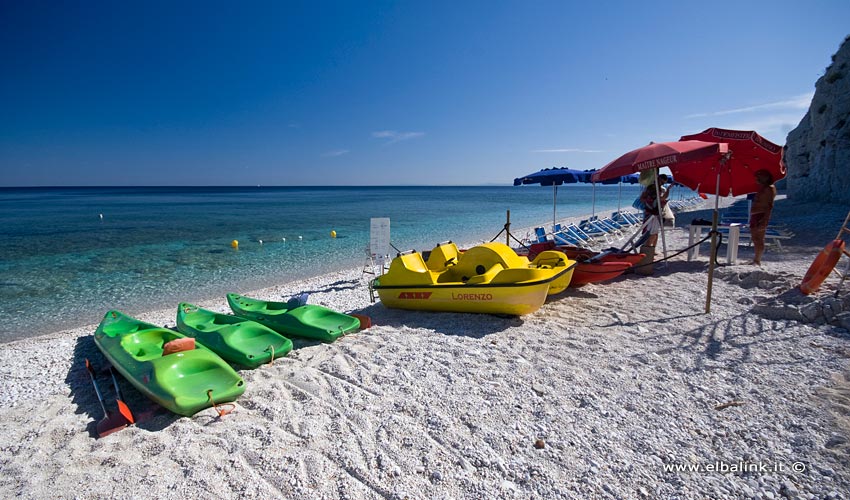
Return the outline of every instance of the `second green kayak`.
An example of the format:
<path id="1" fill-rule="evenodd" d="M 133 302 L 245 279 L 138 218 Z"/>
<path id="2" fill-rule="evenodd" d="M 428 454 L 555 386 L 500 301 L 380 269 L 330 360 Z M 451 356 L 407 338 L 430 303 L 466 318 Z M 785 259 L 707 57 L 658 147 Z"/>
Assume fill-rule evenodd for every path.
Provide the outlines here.
<path id="1" fill-rule="evenodd" d="M 246 297 L 232 293 L 227 295 L 228 303 L 235 314 L 258 322 L 280 333 L 319 340 L 325 342 L 331 342 L 348 333 L 358 331 L 361 322 L 356 318 L 318 305 L 301 305 L 295 301 L 287 302 L 278 302 L 264 301 Z"/>
<path id="2" fill-rule="evenodd" d="M 285 355 L 291 351 L 293 346 L 291 341 L 266 326 L 246 318 L 216 313 L 188 303 L 182 303 L 178 305 L 177 320 L 177 328 L 183 334 L 193 338 L 228 361 L 248 367 L 255 368 Z"/>

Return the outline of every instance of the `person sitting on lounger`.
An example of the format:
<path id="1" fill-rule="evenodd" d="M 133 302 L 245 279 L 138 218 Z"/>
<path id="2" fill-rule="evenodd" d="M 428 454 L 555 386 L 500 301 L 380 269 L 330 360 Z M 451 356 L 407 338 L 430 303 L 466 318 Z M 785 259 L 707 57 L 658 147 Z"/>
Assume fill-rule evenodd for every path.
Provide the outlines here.
<path id="1" fill-rule="evenodd" d="M 659 198 L 661 202 L 662 212 L 667 203 L 671 186 L 666 189 L 663 187 L 668 181 L 669 177 L 665 174 L 658 175 L 658 183 L 660 187 L 661 197 L 656 195 L 656 187 L 654 183 L 647 186 L 641 195 L 641 200 L 644 206 L 644 220 L 646 221 L 652 216 L 658 217 L 658 210 L 656 202 Z M 647 242 L 648 245 L 655 246 L 657 239 L 658 226 L 655 226 L 653 234 Z"/>
<path id="2" fill-rule="evenodd" d="M 760 186 L 760 190 L 756 192 L 752 202 L 749 221 L 750 231 L 755 253 L 751 264 L 760 265 L 762 256 L 765 248 L 765 237 L 767 228 L 776 196 L 776 189 L 773 183 L 773 178 L 771 173 L 763 169 L 755 172 L 755 177 Z"/>
<path id="3" fill-rule="evenodd" d="M 658 210 L 656 206 L 656 187 L 654 183 L 646 187 L 641 195 L 641 200 L 644 205 L 645 218 L 651 215 L 658 215 Z M 668 183 L 669 177 L 665 174 L 658 175 L 658 183 L 660 187 L 661 197 L 660 195 L 662 209 L 667 203 L 672 185 L 665 189 L 664 185 Z"/>

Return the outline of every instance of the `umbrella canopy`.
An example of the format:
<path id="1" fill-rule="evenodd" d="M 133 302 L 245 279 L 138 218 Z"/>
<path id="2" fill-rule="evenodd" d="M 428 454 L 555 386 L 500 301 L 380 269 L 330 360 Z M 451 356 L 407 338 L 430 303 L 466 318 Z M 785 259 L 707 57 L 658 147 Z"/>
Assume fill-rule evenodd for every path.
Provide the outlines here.
<path id="1" fill-rule="evenodd" d="M 635 173 L 631 174 L 622 176 L 622 183 L 627 184 L 637 184 L 639 181 L 639 174 Z"/>
<path id="2" fill-rule="evenodd" d="M 710 128 L 700 133 L 682 136 L 680 140 L 685 142 L 700 141 L 728 144 L 728 148 L 731 153 L 725 162 L 709 162 L 685 165 L 671 165 L 670 168 L 678 182 L 702 193 L 715 193 L 721 196 L 735 196 L 757 192 L 761 187 L 755 179 L 754 172 L 764 169 L 772 174 L 774 182 L 786 177 L 786 170 L 782 155 L 783 148 L 769 141 L 753 131 L 742 131 L 714 128 Z"/>
<path id="3" fill-rule="evenodd" d="M 762 188 L 755 179 L 755 172 L 762 169 L 767 170 L 773 177 L 774 181 L 784 178 L 786 174 L 781 147 L 765 139 L 753 131 L 743 131 L 714 128 L 710 128 L 700 133 L 682 136 L 681 141 L 685 144 L 696 141 L 712 141 L 721 145 L 728 145 L 729 152 L 718 162 L 705 162 L 701 164 L 679 165 L 671 165 L 671 171 L 676 175 L 677 181 L 699 192 L 714 192 L 716 196 L 712 224 L 711 252 L 705 312 L 709 313 L 716 252 L 715 239 L 719 215 L 719 196 L 734 196 L 757 192 Z"/>
<path id="4" fill-rule="evenodd" d="M 514 186 L 533 184 L 538 184 L 545 186 L 561 185 L 567 183 L 589 182 L 590 173 L 567 168 L 547 168 L 519 178 L 514 179 Z"/>
<path id="5" fill-rule="evenodd" d="M 671 168 L 675 165 L 687 165 L 695 163 L 716 163 L 726 156 L 728 149 L 725 143 L 697 141 L 682 141 L 678 142 L 652 143 L 646 146 L 628 152 L 604 166 L 592 175 L 592 180 L 596 182 L 644 171 L 655 170 L 654 178 L 656 193 L 660 192 L 657 176 L 658 169 L 665 166 Z M 661 224 L 660 233 L 663 251 L 665 258 L 667 253 L 661 210 L 662 204 L 656 203 L 658 214 L 653 214 Z M 711 284 L 711 272 L 709 278 L 709 291 Z"/>
<path id="6" fill-rule="evenodd" d="M 630 182 L 625 178 L 629 176 L 621 176 L 623 177 L 616 176 L 611 178 L 607 178 L 603 180 L 594 180 L 593 176 L 599 169 L 592 169 L 590 170 L 585 170 L 584 172 L 587 176 L 585 182 L 599 183 L 605 185 L 611 185 L 621 183 L 626 183 Z"/>
<path id="7" fill-rule="evenodd" d="M 589 174 L 581 171 L 567 168 L 558 168 L 554 167 L 541 170 L 537 172 L 518 178 L 514 179 L 514 186 L 533 184 L 539 184 L 543 186 L 553 186 L 553 227 L 557 219 L 556 211 L 557 203 L 557 186 L 567 183 L 589 182 Z"/>
<path id="8" fill-rule="evenodd" d="M 727 153 L 727 146 L 723 143 L 698 141 L 682 141 L 678 142 L 652 143 L 624 154 L 593 173 L 592 182 L 599 182 L 614 178 L 620 177 L 645 170 L 667 166 L 671 168 L 675 165 L 685 165 L 697 162 L 718 162 L 722 154 Z"/>

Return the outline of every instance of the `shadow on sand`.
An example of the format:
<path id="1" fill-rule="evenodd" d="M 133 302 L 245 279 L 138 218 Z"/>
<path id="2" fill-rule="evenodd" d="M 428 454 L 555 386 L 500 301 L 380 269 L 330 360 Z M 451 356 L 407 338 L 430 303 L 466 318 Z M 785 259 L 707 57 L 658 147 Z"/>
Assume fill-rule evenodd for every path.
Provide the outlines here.
<path id="1" fill-rule="evenodd" d="M 116 393 L 112 379 L 107 368 L 109 364 L 95 344 L 93 335 L 78 338 L 75 347 L 72 367 L 65 379 L 72 393 L 72 403 L 77 405 L 76 413 L 89 415 L 91 420 L 86 429 L 93 438 L 98 438 L 96 429 L 97 423 L 104 418 L 104 411 L 100 404 L 85 365 L 85 359 L 89 360 L 95 371 L 95 379 L 103 397 L 106 410 L 113 413 L 117 412 Z M 136 426 L 147 431 L 160 431 L 181 417 L 169 412 L 150 400 L 129 383 L 120 373 L 116 373 L 116 380 L 123 396 L 123 400 L 129 407 L 136 421 Z"/>
<path id="2" fill-rule="evenodd" d="M 485 314 L 441 312 L 389 309 L 383 306 L 379 301 L 359 311 L 352 311 L 352 313 L 369 315 L 375 326 L 389 326 L 402 329 L 406 327 L 415 328 L 425 328 L 446 335 L 464 336 L 474 338 L 483 338 L 491 334 L 498 333 L 523 324 L 523 320 L 516 316 L 500 316 Z"/>

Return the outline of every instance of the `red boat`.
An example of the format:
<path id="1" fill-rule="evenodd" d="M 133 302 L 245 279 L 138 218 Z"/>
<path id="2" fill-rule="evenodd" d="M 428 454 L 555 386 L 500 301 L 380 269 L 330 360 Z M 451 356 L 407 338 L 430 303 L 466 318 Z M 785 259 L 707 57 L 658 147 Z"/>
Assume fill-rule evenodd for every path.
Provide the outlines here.
<path id="1" fill-rule="evenodd" d="M 639 262 L 646 256 L 642 253 L 636 254 L 616 251 L 606 252 L 597 252 L 583 248 L 566 246 L 558 246 L 553 242 L 534 243 L 528 248 L 527 257 L 532 260 L 537 254 L 546 250 L 557 250 L 563 252 L 570 258 L 578 262 L 570 282 L 570 287 L 578 287 L 590 283 L 607 281 L 621 275 L 628 269 Z M 521 252 L 518 248 L 517 253 Z"/>
<path id="2" fill-rule="evenodd" d="M 600 262 L 596 263 L 590 262 L 578 262 L 574 270 L 572 279 L 569 284 L 570 287 L 579 287 L 589 283 L 601 282 L 609 280 L 621 275 L 633 265 L 626 262 Z"/>

